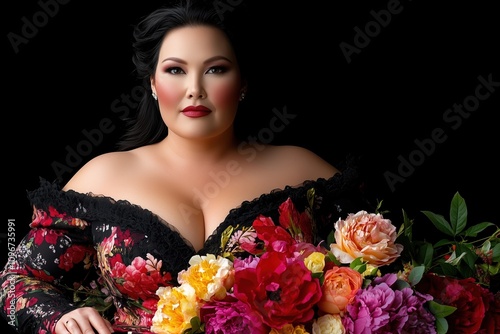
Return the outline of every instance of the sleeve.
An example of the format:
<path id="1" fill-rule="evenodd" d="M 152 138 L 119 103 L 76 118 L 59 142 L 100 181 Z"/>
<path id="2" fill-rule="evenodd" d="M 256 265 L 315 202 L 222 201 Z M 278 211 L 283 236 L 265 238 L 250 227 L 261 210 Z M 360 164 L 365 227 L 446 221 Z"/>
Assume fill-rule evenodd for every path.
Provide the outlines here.
<path id="1" fill-rule="evenodd" d="M 89 224 L 85 221 L 57 211 L 52 205 L 45 210 L 34 207 L 33 217 L 28 234 L 21 240 L 16 249 L 11 252 L 7 262 L 0 274 L 0 282 L 2 286 L 0 298 L 0 311 L 3 318 L 19 333 L 52 333 L 59 318 L 64 314 L 77 307 L 73 301 L 74 292 L 80 288 L 95 272 L 96 251 L 93 246 Z"/>

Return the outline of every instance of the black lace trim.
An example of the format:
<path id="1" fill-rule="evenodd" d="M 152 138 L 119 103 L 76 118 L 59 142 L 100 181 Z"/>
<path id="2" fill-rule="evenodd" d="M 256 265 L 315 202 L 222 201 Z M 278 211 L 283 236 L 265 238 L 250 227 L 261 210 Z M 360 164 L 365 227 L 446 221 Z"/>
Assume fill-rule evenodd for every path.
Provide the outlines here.
<path id="1" fill-rule="evenodd" d="M 40 209 L 47 210 L 49 206 L 54 206 L 58 210 L 74 217 L 84 219 L 90 223 L 107 224 L 118 226 L 142 233 L 148 236 L 149 241 L 141 251 L 146 251 L 163 260 L 163 269 L 169 271 L 176 277 L 176 273 L 186 267 L 191 256 L 196 253 L 189 241 L 182 237 L 176 228 L 148 210 L 124 200 L 117 201 L 109 197 L 84 194 L 73 191 L 62 191 L 58 182 L 51 183 L 40 177 L 40 188 L 28 193 L 31 203 Z M 250 226 L 259 213 L 277 219 L 279 205 L 290 196 L 299 211 L 303 211 L 307 204 L 307 193 L 311 187 L 322 200 L 314 210 L 315 218 L 319 235 L 324 238 L 331 230 L 335 221 L 340 217 L 344 218 L 349 213 L 356 212 L 362 209 L 373 210 L 373 206 L 369 204 L 362 192 L 362 185 L 357 167 L 354 160 L 346 160 L 345 168 L 340 168 L 341 172 L 334 175 L 328 179 L 307 180 L 298 186 L 287 186 L 282 189 L 276 189 L 253 200 L 244 202 L 238 207 L 232 209 L 224 220 L 209 237 L 198 254 L 216 254 L 220 252 L 221 235 L 228 226 Z"/>
<path id="2" fill-rule="evenodd" d="M 313 187 L 317 196 L 321 197 L 321 202 L 318 207 L 314 208 L 314 212 L 319 236 L 324 240 L 333 227 L 334 222 L 340 217 L 344 218 L 350 213 L 354 213 L 362 209 L 367 210 L 375 209 L 364 196 L 358 170 L 354 160 L 348 160 L 343 170 L 328 179 L 307 180 L 299 186 L 288 186 L 283 189 L 277 189 L 261 196 L 251 201 L 245 201 L 239 207 L 232 209 L 224 220 L 205 242 L 204 247 L 198 254 L 204 254 L 211 253 L 216 254 L 220 252 L 221 235 L 228 226 L 251 226 L 258 213 L 272 218 L 277 223 L 279 205 L 290 197 L 299 211 L 303 211 L 307 204 L 307 192 Z"/>
<path id="3" fill-rule="evenodd" d="M 154 256 L 163 260 L 163 269 L 171 273 L 175 280 L 179 271 L 185 269 L 191 256 L 195 254 L 195 250 L 188 240 L 182 237 L 176 228 L 148 210 L 124 200 L 115 200 L 106 196 L 96 196 L 92 194 L 84 194 L 73 191 L 62 191 L 59 183 L 55 182 L 51 183 L 43 178 L 40 178 L 40 187 L 28 193 L 28 198 L 35 207 L 48 211 L 49 206 L 53 206 L 61 213 L 65 213 L 75 218 L 80 218 L 94 225 L 108 224 L 112 226 L 118 226 L 123 229 L 128 229 L 146 235 L 148 239 L 140 243 L 140 248 L 137 253 L 145 254 L 149 252 Z"/>

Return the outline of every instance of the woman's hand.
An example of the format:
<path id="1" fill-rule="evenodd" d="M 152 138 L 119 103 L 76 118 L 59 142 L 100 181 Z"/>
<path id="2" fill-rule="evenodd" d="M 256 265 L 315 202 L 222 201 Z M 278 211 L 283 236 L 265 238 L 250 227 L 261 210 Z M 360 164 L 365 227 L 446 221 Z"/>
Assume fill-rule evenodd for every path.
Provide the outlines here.
<path id="1" fill-rule="evenodd" d="M 103 334 L 109 334 L 114 332 L 110 322 L 102 317 L 93 307 L 84 307 L 72 311 L 65 314 L 61 317 L 56 325 L 55 330 L 55 334 L 92 334 L 96 333 Z"/>

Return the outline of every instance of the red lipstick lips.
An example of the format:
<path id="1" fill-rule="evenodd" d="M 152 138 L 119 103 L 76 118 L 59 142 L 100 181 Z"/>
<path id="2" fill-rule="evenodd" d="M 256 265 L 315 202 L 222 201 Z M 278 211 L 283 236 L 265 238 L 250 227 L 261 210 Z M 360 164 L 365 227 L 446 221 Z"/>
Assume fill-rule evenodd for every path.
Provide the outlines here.
<path id="1" fill-rule="evenodd" d="M 183 109 L 182 112 L 185 116 L 194 118 L 201 117 L 208 115 L 211 111 L 210 109 L 204 106 L 200 105 L 196 106 L 189 106 Z"/>

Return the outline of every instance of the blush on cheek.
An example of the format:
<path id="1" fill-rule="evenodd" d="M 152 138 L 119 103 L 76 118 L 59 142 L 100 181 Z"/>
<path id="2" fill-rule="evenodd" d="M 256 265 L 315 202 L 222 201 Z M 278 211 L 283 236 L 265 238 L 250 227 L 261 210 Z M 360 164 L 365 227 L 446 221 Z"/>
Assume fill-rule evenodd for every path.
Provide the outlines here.
<path id="1" fill-rule="evenodd" d="M 232 105 L 239 99 L 239 90 L 233 85 L 219 85 L 212 90 L 213 102 L 220 107 Z"/>
<path id="2" fill-rule="evenodd" d="M 177 105 L 179 102 L 184 96 L 183 92 L 174 88 L 166 88 L 158 89 L 157 87 L 157 91 L 158 99 L 162 105 Z"/>

